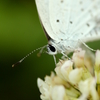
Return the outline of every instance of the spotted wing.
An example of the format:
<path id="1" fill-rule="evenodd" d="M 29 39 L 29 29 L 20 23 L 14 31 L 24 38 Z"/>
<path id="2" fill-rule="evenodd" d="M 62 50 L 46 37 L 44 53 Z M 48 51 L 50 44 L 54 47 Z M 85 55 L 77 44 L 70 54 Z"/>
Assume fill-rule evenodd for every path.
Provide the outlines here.
<path id="1" fill-rule="evenodd" d="M 85 40 L 85 35 L 89 34 L 96 26 L 97 24 L 95 18 L 95 17 L 98 16 L 99 11 L 100 12 L 99 8 L 100 10 L 100 0 L 49 0 L 49 9 L 50 23 L 53 30 L 54 34 L 56 34 L 56 38 L 60 38 L 61 40 L 64 39 L 75 40 L 82 39 L 84 38 Z"/>

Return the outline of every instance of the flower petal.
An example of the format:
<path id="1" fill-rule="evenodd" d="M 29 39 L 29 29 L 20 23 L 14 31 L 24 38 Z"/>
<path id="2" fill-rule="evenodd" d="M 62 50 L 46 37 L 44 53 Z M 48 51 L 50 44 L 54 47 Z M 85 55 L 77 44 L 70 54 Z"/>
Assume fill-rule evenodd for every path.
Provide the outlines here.
<path id="1" fill-rule="evenodd" d="M 76 65 L 74 66 L 79 68 L 84 66 L 84 59 L 85 51 L 81 49 L 79 49 L 75 52 L 74 53 L 72 58 L 75 64 Z"/>
<path id="2" fill-rule="evenodd" d="M 80 81 L 82 77 L 82 73 L 83 69 L 81 68 L 77 68 L 73 70 L 69 73 L 69 79 L 72 84 L 76 84 Z"/>
<path id="3" fill-rule="evenodd" d="M 52 98 L 52 100 L 68 100 L 68 97 L 66 96 L 65 89 L 63 86 L 54 86 L 52 90 L 51 96 Z"/>

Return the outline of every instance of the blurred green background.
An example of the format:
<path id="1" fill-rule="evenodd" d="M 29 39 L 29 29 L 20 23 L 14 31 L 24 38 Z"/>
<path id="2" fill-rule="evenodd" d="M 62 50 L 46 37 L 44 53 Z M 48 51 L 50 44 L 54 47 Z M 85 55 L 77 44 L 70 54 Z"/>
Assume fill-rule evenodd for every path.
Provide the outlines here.
<path id="1" fill-rule="evenodd" d="M 17 62 L 18 61 L 31 51 L 47 44 L 47 40 L 44 34 L 40 24 L 34 0 L 33 1 L 29 0 L 5 0 L 0 0 L 0 100 L 40 100 L 40 94 L 37 87 L 37 78 L 39 77 L 43 79 L 45 75 L 49 75 L 52 70 L 53 72 L 53 70 L 55 66 L 54 62 L 53 57 L 43 53 L 41 57 L 37 57 L 37 54 L 39 51 L 36 52 L 26 59 L 22 63 L 17 66 L 13 68 L 11 67 L 13 63 Z M 95 49 L 100 48 L 99 44 L 100 42 L 98 41 L 96 42 L 89 43 L 89 46 Z"/>

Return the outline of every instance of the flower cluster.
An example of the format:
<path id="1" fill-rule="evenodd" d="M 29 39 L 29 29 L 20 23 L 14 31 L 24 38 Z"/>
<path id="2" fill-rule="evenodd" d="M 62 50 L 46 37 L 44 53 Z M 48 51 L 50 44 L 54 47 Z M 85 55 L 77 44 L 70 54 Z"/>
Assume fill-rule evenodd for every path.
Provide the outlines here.
<path id="1" fill-rule="evenodd" d="M 71 60 L 66 59 L 64 60 L 59 60 L 59 61 L 56 68 L 55 69 L 55 73 L 53 72 L 51 72 L 51 75 L 45 77 L 44 81 L 39 78 L 38 79 L 37 81 L 39 90 L 40 90 L 41 94 L 40 98 L 43 100 L 100 100 L 100 52 L 98 49 L 96 52 L 95 56 L 90 56 L 93 54 L 91 53 L 86 53 L 84 50 L 80 49 L 79 49 L 74 52 Z"/>

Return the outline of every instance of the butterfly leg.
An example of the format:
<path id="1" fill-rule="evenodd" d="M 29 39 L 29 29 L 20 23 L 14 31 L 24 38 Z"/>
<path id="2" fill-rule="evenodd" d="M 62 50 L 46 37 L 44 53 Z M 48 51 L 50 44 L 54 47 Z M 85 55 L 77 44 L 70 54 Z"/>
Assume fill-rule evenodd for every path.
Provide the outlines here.
<path id="1" fill-rule="evenodd" d="M 57 64 L 55 55 L 53 55 L 54 60 L 55 64 L 56 67 L 56 63 Z M 49 54 L 47 51 L 45 53 Z"/>
<path id="2" fill-rule="evenodd" d="M 93 51 L 97 51 L 91 48 L 85 43 L 81 40 L 79 39 L 80 42 L 86 47 L 90 50 Z"/>
<path id="3" fill-rule="evenodd" d="M 60 53 L 64 55 L 63 56 L 67 57 L 70 61 L 71 58 L 70 58 L 63 52 Z"/>
<path id="4" fill-rule="evenodd" d="M 55 64 L 56 67 L 56 63 L 57 64 L 55 55 L 53 55 L 54 60 Z"/>

